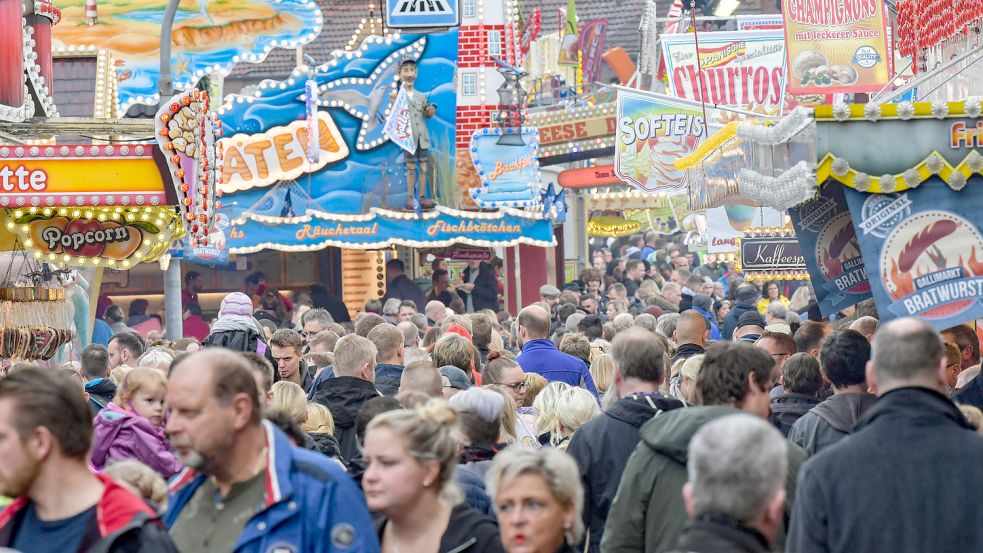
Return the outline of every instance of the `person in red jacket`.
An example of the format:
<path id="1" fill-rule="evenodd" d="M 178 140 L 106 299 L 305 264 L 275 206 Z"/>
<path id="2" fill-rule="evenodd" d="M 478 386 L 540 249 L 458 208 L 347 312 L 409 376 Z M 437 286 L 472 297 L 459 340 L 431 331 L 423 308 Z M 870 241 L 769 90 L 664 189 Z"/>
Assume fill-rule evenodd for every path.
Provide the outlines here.
<path id="1" fill-rule="evenodd" d="M 41 553 L 55 550 L 65 553 L 135 553 L 146 552 L 177 553 L 176 548 L 149 506 L 141 499 L 106 476 L 92 472 L 86 461 L 93 431 L 90 413 L 81 388 L 66 372 L 32 367 L 19 370 L 0 380 L 0 488 L 0 494 L 16 500 L 0 513 L 0 546 L 26 553 Z"/>

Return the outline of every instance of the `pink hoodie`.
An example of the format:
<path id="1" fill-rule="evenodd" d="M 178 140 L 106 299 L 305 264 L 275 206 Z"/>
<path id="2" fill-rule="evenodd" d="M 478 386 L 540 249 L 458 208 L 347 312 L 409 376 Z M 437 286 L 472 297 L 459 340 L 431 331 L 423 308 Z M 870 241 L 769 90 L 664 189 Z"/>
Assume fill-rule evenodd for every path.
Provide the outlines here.
<path id="1" fill-rule="evenodd" d="M 92 465 L 100 472 L 110 461 L 133 458 L 145 464 L 166 478 L 171 477 L 183 468 L 180 462 L 171 450 L 161 427 L 154 427 L 149 420 L 135 413 L 111 403 L 93 419 L 94 429 L 93 445 L 90 453 Z"/>

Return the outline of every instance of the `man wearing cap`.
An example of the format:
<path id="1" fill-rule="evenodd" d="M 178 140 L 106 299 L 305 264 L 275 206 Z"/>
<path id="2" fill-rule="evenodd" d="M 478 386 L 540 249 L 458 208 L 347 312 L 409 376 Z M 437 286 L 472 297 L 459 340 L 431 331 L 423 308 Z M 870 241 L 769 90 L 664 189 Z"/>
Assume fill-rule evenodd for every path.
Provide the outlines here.
<path id="1" fill-rule="evenodd" d="M 728 340 L 734 339 L 734 332 L 738 325 L 738 321 L 743 314 L 750 311 L 758 312 L 756 304 L 760 294 L 758 290 L 754 285 L 748 284 L 743 284 L 738 289 L 736 295 L 736 301 L 723 323 L 722 334 L 723 339 Z M 761 326 L 763 329 L 763 320 Z"/>
<path id="2" fill-rule="evenodd" d="M 741 315 L 738 320 L 737 325 L 733 333 L 733 341 L 743 341 L 751 343 L 755 343 L 764 331 L 765 324 L 760 314 L 756 311 L 748 311 Z"/>
<path id="3" fill-rule="evenodd" d="M 457 367 L 450 365 L 445 365 L 438 369 L 443 381 L 443 399 L 448 399 L 460 391 L 466 390 L 471 387 L 471 383 L 464 371 Z"/>
<path id="4" fill-rule="evenodd" d="M 559 303 L 559 296 L 561 292 L 558 288 L 549 284 L 547 284 L 540 287 L 539 291 L 541 300 L 550 310 Z"/>
<path id="5" fill-rule="evenodd" d="M 719 328 L 714 321 L 714 317 L 712 311 L 713 300 L 709 295 L 703 294 L 694 294 L 692 302 L 692 310 L 697 312 L 707 320 L 710 330 L 710 340 L 717 341 L 721 339 L 721 333 Z"/>

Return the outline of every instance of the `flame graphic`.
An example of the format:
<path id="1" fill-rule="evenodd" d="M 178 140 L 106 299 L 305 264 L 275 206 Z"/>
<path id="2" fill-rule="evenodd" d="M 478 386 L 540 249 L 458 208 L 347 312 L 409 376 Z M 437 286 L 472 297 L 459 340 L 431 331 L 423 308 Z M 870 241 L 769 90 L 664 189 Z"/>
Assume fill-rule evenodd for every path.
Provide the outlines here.
<path id="1" fill-rule="evenodd" d="M 892 265 L 891 270 L 888 276 L 889 280 L 888 284 L 893 286 L 894 289 L 889 291 L 894 299 L 898 299 L 914 293 L 915 289 L 913 280 L 934 271 L 923 271 L 905 272 L 900 270 L 896 261 L 892 260 Z M 960 255 L 958 262 L 955 266 L 963 267 L 964 275 L 971 276 L 977 276 L 983 274 L 983 261 L 978 260 L 976 247 L 974 245 L 971 250 L 971 254 L 968 260 L 964 260 Z"/>

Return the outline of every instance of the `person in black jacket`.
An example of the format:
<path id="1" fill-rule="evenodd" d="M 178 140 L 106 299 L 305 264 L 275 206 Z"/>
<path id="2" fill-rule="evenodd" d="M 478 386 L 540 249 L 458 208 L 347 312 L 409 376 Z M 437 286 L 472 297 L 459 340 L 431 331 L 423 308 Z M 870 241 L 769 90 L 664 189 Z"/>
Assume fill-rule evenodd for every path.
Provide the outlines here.
<path id="1" fill-rule="evenodd" d="M 455 437 L 457 414 L 446 402 L 432 400 L 420 408 L 389 411 L 376 416 L 369 424 L 365 435 L 364 454 L 367 464 L 362 483 L 369 509 L 381 516 L 377 523 L 379 539 L 384 550 L 401 551 L 433 551 L 435 547 L 439 553 L 491 553 L 504 552 L 494 520 L 463 503 L 455 503 L 452 490 L 457 459 L 458 443 Z"/>
<path id="2" fill-rule="evenodd" d="M 822 388 L 823 382 L 819 362 L 809 354 L 804 352 L 800 352 L 791 356 L 782 368 L 781 385 L 782 393 L 771 400 L 771 413 L 768 420 L 787 437 L 795 422 L 820 403 L 817 395 Z"/>
<path id="3" fill-rule="evenodd" d="M 867 383 L 879 398 L 860 420 L 853 434 L 815 455 L 801 467 L 786 550 L 804 553 L 963 551 L 983 551 L 983 501 L 978 490 L 983 489 L 983 471 L 979 470 L 983 453 L 983 437 L 977 435 L 955 405 L 943 394 L 945 378 L 945 351 L 938 333 L 921 319 L 905 318 L 891 321 L 877 330 L 872 346 L 872 359 L 867 369 Z M 946 513 L 927 522 L 926 513 Z"/>
<path id="4" fill-rule="evenodd" d="M 687 511 L 690 517 L 671 553 L 767 553 L 776 537 L 784 517 L 785 490 L 784 484 L 788 470 L 787 445 L 782 436 L 761 419 L 744 414 L 736 414 L 722 417 L 703 426 L 693 437 L 689 446 L 688 479 L 682 490 Z"/>
<path id="5" fill-rule="evenodd" d="M 683 407 L 682 402 L 662 395 L 658 391 L 667 373 L 663 360 L 665 354 L 661 341 L 654 340 L 649 332 L 640 328 L 633 328 L 616 335 L 612 345 L 612 355 L 615 367 L 614 378 L 614 391 L 620 399 L 599 416 L 584 425 L 571 438 L 567 451 L 576 461 L 585 493 L 582 518 L 589 531 L 589 552 L 600 552 L 600 544 L 608 511 L 616 493 L 624 469 L 639 440 L 639 426 L 664 412 Z"/>
<path id="6" fill-rule="evenodd" d="M 388 299 L 412 300 L 418 308 L 426 305 L 426 299 L 423 290 L 405 275 L 405 266 L 402 260 L 398 259 L 390 259 L 386 264 L 386 271 L 387 289 L 385 294 L 381 301 L 384 305 Z"/>
<path id="7" fill-rule="evenodd" d="M 346 463 L 355 458 L 358 453 L 355 431 L 355 422 L 359 409 L 369 399 L 381 396 L 374 385 L 377 349 L 369 339 L 360 336 L 349 334 L 339 339 L 335 347 L 335 358 L 333 366 L 335 377 L 320 382 L 314 390 L 313 401 L 326 406 L 331 411 L 335 425 L 335 436 L 339 441 L 342 457 Z"/>
<path id="8" fill-rule="evenodd" d="M 334 322 L 342 323 L 351 321 L 349 311 L 344 301 L 333 294 L 324 286 L 320 284 L 312 284 L 309 288 L 309 292 L 314 308 L 319 308 L 327 310 L 330 314 Z"/>
<path id="9" fill-rule="evenodd" d="M 253 352 L 265 358 L 275 367 L 277 364 L 267 341 L 262 337 L 266 335 L 256 320 L 252 315 L 252 303 L 249 297 L 240 292 L 234 292 L 226 296 L 222 301 L 218 314 L 218 318 L 211 328 L 211 332 L 202 344 L 202 348 L 213 347 L 220 347 L 241 352 Z M 273 380 L 278 380 L 279 376 L 275 371 Z"/>
<path id="10" fill-rule="evenodd" d="M 748 284 L 743 284 L 737 289 L 735 303 L 728 314 L 725 318 L 721 330 L 723 340 L 731 340 L 733 336 L 734 331 L 737 327 L 738 321 L 743 314 L 747 312 L 757 312 L 757 301 L 760 294 L 758 290 L 754 285 Z"/>
<path id="11" fill-rule="evenodd" d="M 116 392 L 116 385 L 110 378 L 109 355 L 108 349 L 104 346 L 99 344 L 91 344 L 82 350 L 80 357 L 81 372 L 85 380 L 85 391 L 89 396 L 89 407 L 94 417 L 114 399 Z"/>
<path id="12" fill-rule="evenodd" d="M 466 312 L 471 313 L 486 309 L 490 309 L 499 312 L 498 293 L 498 288 L 494 270 L 488 263 L 476 261 L 468 261 L 468 266 L 462 273 L 463 284 L 458 285 L 457 290 L 466 307 Z"/>

